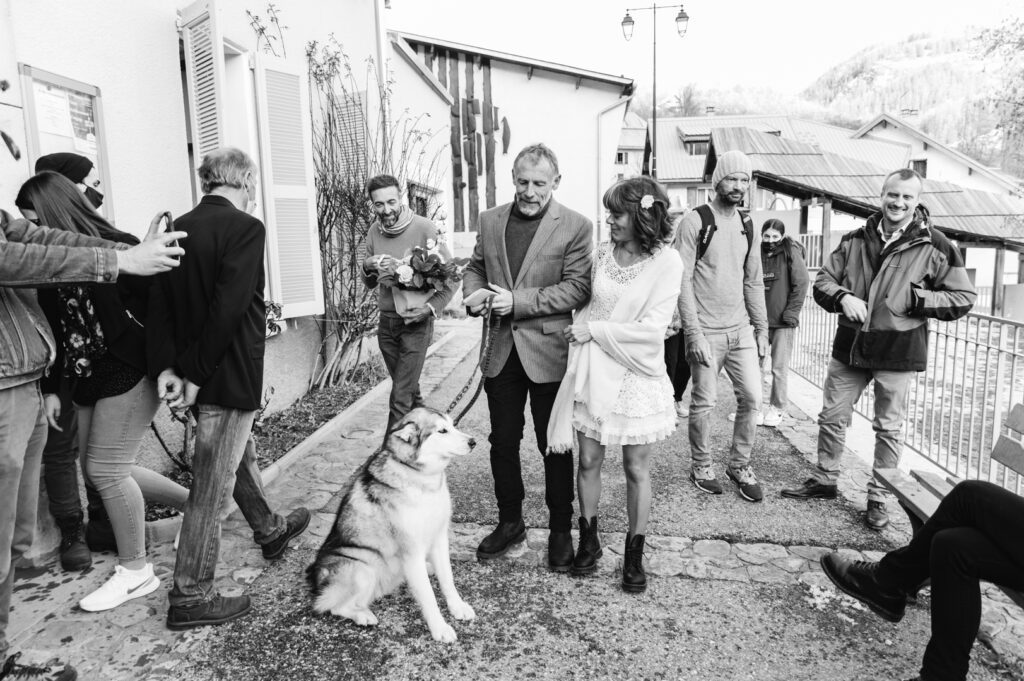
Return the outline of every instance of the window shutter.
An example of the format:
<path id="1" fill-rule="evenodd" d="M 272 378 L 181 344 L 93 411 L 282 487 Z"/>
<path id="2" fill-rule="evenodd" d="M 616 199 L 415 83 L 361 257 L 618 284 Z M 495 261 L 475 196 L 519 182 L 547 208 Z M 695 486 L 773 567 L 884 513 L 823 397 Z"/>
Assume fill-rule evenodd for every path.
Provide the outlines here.
<path id="1" fill-rule="evenodd" d="M 189 118 L 193 156 L 197 167 L 205 155 L 223 146 L 224 132 L 224 108 L 222 104 L 225 80 L 223 38 L 218 27 L 216 4 L 211 0 L 201 0 L 181 10 L 181 31 L 183 43 L 189 106 Z M 201 196 L 197 178 L 192 178 L 196 185 L 195 196 Z"/>
<path id="2" fill-rule="evenodd" d="M 286 318 L 322 314 L 324 310 L 320 250 L 316 206 L 307 74 L 302 68 L 264 54 L 256 54 L 255 73 L 260 149 L 260 168 L 268 239 L 267 243 L 270 265 L 269 278 L 273 300 L 282 304 L 282 316 Z"/>

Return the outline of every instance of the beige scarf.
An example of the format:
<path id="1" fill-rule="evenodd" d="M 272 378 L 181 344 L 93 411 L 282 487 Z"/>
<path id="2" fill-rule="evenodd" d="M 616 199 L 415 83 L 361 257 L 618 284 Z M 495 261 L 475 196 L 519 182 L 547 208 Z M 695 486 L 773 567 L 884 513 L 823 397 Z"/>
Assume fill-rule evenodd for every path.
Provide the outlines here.
<path id="1" fill-rule="evenodd" d="M 677 303 L 683 268 L 678 252 L 670 247 L 664 247 L 653 256 L 653 260 L 623 293 L 607 321 L 590 321 L 591 307 L 589 303 L 574 315 L 574 323 L 588 322 L 593 339 L 587 343 L 570 345 L 567 370 L 555 399 L 548 426 L 548 453 L 571 452 L 574 442 L 572 422 L 574 403 L 578 401 L 586 404 L 589 412 L 599 421 L 607 417 L 616 402 L 619 387 L 628 371 L 655 378 L 665 372 L 664 355 L 664 337 Z"/>
<path id="2" fill-rule="evenodd" d="M 402 234 L 411 223 L 415 214 L 409 207 L 403 205 L 394 225 L 390 227 L 386 227 L 378 216 L 376 224 L 379 230 L 384 236 L 392 238 Z"/>

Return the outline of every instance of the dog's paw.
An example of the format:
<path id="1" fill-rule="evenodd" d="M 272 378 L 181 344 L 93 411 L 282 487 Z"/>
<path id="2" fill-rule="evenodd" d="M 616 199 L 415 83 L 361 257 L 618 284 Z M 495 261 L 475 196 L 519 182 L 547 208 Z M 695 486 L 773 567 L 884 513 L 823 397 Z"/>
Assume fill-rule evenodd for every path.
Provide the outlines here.
<path id="1" fill-rule="evenodd" d="M 456 620 L 465 621 L 469 621 L 475 619 L 475 611 L 467 602 L 460 600 L 458 601 L 453 601 L 448 603 L 448 609 L 451 614 Z"/>
<path id="2" fill-rule="evenodd" d="M 431 628 L 431 635 L 434 640 L 445 643 L 453 643 L 457 641 L 457 635 L 454 629 L 445 622 L 441 622 L 441 623 Z"/>
<path id="3" fill-rule="evenodd" d="M 346 617 L 359 626 L 375 626 L 378 624 L 378 620 L 372 611 L 367 609 L 365 610 L 360 610 L 344 613 L 342 616 Z"/>

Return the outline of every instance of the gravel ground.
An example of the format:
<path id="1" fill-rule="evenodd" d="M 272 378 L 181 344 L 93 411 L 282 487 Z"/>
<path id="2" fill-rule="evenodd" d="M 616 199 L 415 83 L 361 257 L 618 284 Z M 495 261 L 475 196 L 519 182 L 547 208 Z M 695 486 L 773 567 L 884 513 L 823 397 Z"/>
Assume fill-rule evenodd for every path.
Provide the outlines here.
<path id="1" fill-rule="evenodd" d="M 720 496 L 710 496 L 699 491 L 687 480 L 690 468 L 687 420 L 681 420 L 675 434 L 655 447 L 651 460 L 653 499 L 649 534 L 701 538 L 719 538 L 733 541 L 840 546 L 862 550 L 888 550 L 895 547 L 887 538 L 865 528 L 860 511 L 847 504 L 820 500 L 805 502 L 782 499 L 778 490 L 805 480 L 809 470 L 803 458 L 776 429 L 759 427 L 752 462 L 765 491 L 765 500 L 757 505 L 743 500 L 723 473 L 733 432 L 725 416 L 736 408 L 729 381 L 723 376 L 719 387 L 720 400 L 715 410 L 712 438 L 716 470 L 726 492 Z M 471 456 L 458 460 L 448 471 L 453 500 L 453 521 L 492 524 L 498 522 L 488 455 L 489 422 L 485 394 L 461 422 L 461 428 L 477 437 L 478 445 Z M 523 514 L 528 527 L 548 527 L 548 517 L 544 501 L 543 468 L 529 417 L 521 449 L 526 497 Z M 609 447 L 605 460 L 599 526 L 606 531 L 626 532 L 625 483 L 619 447 Z M 470 374 L 465 364 L 431 398 L 432 405 L 445 405 Z"/>
<path id="2" fill-rule="evenodd" d="M 474 606 L 478 618 L 470 623 L 452 622 L 460 638 L 456 645 L 433 643 L 414 603 L 404 590 L 374 605 L 381 625 L 366 630 L 328 615 L 313 615 L 304 583 L 297 577 L 313 555 L 312 550 L 292 551 L 283 563 L 273 566 L 254 585 L 255 614 L 218 629 L 206 644 L 193 652 L 185 669 L 174 670 L 177 678 L 193 681 L 231 680 L 442 679 L 823 679 L 905 679 L 916 673 L 921 648 L 928 635 L 927 600 L 911 608 L 900 626 L 885 623 L 849 599 L 816 595 L 806 586 L 789 587 L 679 578 L 653 579 L 645 595 L 625 595 L 610 578 L 575 579 L 541 570 L 497 564 L 456 563 L 454 576 L 464 598 Z M 977 646 L 969 679 L 987 681 L 1004 677 L 985 663 L 986 650 Z"/>

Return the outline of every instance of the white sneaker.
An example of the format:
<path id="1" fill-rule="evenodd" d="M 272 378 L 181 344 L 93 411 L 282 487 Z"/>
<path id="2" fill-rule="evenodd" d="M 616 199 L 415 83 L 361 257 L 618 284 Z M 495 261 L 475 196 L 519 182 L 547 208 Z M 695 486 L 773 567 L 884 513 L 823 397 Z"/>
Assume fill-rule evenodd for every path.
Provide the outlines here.
<path id="1" fill-rule="evenodd" d="M 778 427 L 781 423 L 783 416 L 782 411 L 773 407 L 768 409 L 763 419 L 763 424 L 759 422 L 759 425 L 763 425 L 769 427 Z"/>
<path id="2" fill-rule="evenodd" d="M 762 425 L 766 425 L 765 418 L 765 414 L 762 412 L 757 412 L 756 425 L 760 426 Z M 727 418 L 731 422 L 735 422 L 736 418 L 736 413 L 734 412 L 729 414 Z"/>
<path id="3" fill-rule="evenodd" d="M 689 415 L 689 410 L 682 401 L 676 401 L 675 404 L 675 410 L 678 418 L 687 418 Z"/>
<path id="4" fill-rule="evenodd" d="M 136 570 L 129 570 L 119 565 L 115 567 L 114 575 L 99 588 L 79 601 L 79 606 L 84 610 L 92 612 L 105 611 L 116 607 L 129 600 L 150 594 L 160 586 L 160 580 L 155 576 L 152 564 L 147 563 L 144 568 Z"/>

